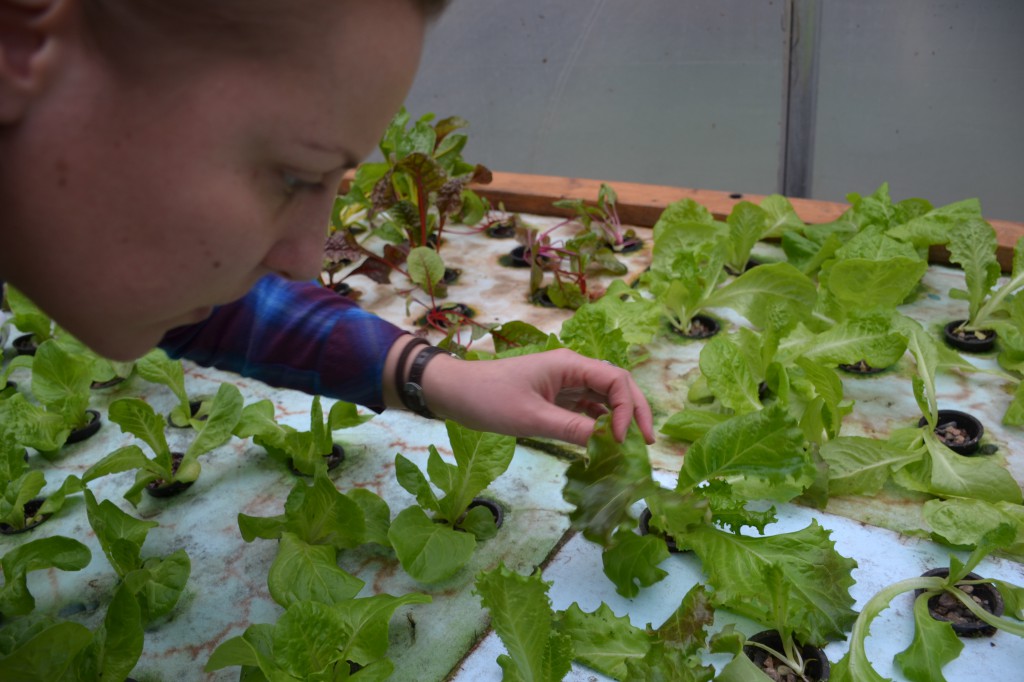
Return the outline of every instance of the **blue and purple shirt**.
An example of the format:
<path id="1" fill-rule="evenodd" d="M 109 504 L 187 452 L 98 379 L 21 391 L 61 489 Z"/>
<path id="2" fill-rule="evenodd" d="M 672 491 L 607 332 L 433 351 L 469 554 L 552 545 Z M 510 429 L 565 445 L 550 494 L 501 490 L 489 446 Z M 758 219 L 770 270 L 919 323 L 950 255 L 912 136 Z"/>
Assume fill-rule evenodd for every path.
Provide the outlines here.
<path id="1" fill-rule="evenodd" d="M 356 303 L 312 282 L 293 282 L 276 275 L 268 275 L 259 281 L 244 298 L 214 309 L 209 318 L 197 324 L 177 328 L 168 332 L 159 345 L 173 358 L 186 358 L 204 366 L 210 366 L 260 380 L 272 386 L 296 389 L 308 393 L 357 403 L 378 411 L 383 409 L 382 375 L 386 356 L 393 342 L 406 332 L 359 307 Z"/>

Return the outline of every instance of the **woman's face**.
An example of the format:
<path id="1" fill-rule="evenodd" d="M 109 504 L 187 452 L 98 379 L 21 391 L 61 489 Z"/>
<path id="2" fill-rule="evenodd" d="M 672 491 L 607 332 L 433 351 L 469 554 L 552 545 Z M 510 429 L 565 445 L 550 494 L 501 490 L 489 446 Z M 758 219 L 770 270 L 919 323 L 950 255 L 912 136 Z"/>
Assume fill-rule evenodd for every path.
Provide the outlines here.
<path id="1" fill-rule="evenodd" d="M 16 125 L 0 131 L 0 202 L 4 206 L 0 239 L 0 276 L 21 289 L 72 334 L 102 354 L 115 359 L 135 358 L 154 346 L 168 329 L 202 320 L 213 306 L 240 298 L 261 276 L 273 272 L 301 280 L 318 275 L 329 214 L 340 176 L 369 152 L 407 92 L 419 57 L 424 21 L 415 3 L 405 0 L 315 3 L 319 15 L 289 26 L 280 51 L 263 58 L 230 53 L 173 51 L 149 79 L 122 78 L 81 38 L 64 40 L 50 81 Z"/>

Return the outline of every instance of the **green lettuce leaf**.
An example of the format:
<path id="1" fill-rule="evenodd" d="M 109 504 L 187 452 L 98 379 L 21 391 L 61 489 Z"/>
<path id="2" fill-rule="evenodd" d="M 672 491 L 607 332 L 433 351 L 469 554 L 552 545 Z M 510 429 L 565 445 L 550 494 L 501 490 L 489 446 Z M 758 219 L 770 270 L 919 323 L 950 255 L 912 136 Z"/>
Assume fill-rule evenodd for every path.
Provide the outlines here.
<path id="1" fill-rule="evenodd" d="M 721 478 L 740 479 L 731 481 L 736 491 L 751 497 L 765 496 L 783 501 L 798 493 L 814 477 L 813 465 L 803 446 L 803 435 L 793 419 L 781 405 L 774 404 L 760 411 L 739 416 L 713 427 L 690 447 L 679 474 L 677 490 L 683 491 L 694 487 L 705 481 Z"/>
<path id="2" fill-rule="evenodd" d="M 765 578 L 767 566 L 776 565 L 792 589 L 789 599 L 789 622 L 797 639 L 804 642 L 820 645 L 829 639 L 842 637 L 856 619 L 848 589 L 855 583 L 850 573 L 857 563 L 837 553 L 827 531 L 814 521 L 802 531 L 763 537 L 751 537 L 727 533 L 706 525 L 697 525 L 682 541 L 699 556 L 713 591 L 713 603 L 761 622 L 770 611 L 769 590 Z"/>
<path id="3" fill-rule="evenodd" d="M 419 506 L 411 506 L 400 512 L 392 522 L 387 536 L 404 570 L 417 581 L 428 584 L 440 582 L 452 577 L 469 561 L 476 546 L 476 539 L 472 534 L 454 530 L 446 525 L 434 523 Z"/>
<path id="4" fill-rule="evenodd" d="M 603 572 L 616 586 L 617 593 L 628 598 L 636 597 L 642 587 L 653 585 L 669 574 L 657 566 L 670 556 L 665 541 L 656 535 L 639 536 L 627 529 L 620 529 L 614 534 L 612 544 L 602 553 Z"/>
<path id="5" fill-rule="evenodd" d="M 267 580 L 270 594 L 277 603 L 286 608 L 295 603 L 303 601 L 314 601 L 330 605 L 355 597 L 366 583 L 337 567 L 337 550 L 329 545 L 310 545 L 289 532 L 283 532 L 277 554 L 271 566 Z"/>
<path id="6" fill-rule="evenodd" d="M 920 455 L 894 446 L 883 440 L 853 436 L 843 436 L 822 444 L 820 454 L 828 465 L 828 483 L 830 495 L 873 495 L 879 491 L 895 470 L 919 460 Z"/>
<path id="7" fill-rule="evenodd" d="M 913 611 L 915 628 L 913 640 L 907 649 L 897 654 L 895 660 L 906 677 L 912 682 L 947 682 L 941 670 L 945 665 L 958 657 L 964 646 L 953 630 L 951 623 L 935 620 L 928 611 L 929 594 L 923 594 L 914 601 Z"/>
<path id="8" fill-rule="evenodd" d="M 66 571 L 77 571 L 83 569 L 91 561 L 91 554 L 88 548 L 76 540 L 60 536 L 34 539 L 6 552 L 0 561 L 5 583 L 0 588 L 0 614 L 8 618 L 29 613 L 35 608 L 35 599 L 28 590 L 27 573 L 34 571 L 53 568 Z"/>
<path id="9" fill-rule="evenodd" d="M 609 416 L 605 415 L 599 418 L 592 436 L 588 442 L 586 458 L 571 463 L 566 473 L 567 479 L 563 489 L 563 498 L 576 508 L 569 514 L 573 526 L 582 531 L 586 538 L 603 546 L 609 545 L 613 534 L 619 527 L 630 522 L 629 507 L 658 488 L 651 477 L 651 469 L 644 440 L 635 424 L 631 425 L 623 443 L 618 443 L 612 435 Z"/>
<path id="10" fill-rule="evenodd" d="M 816 287 L 808 277 L 788 263 L 776 263 L 753 268 L 731 282 L 717 289 L 704 300 L 703 308 L 723 307 L 735 310 L 757 327 L 764 328 L 770 325 L 768 313 L 772 306 L 782 306 L 793 323 L 809 316 L 817 297 Z"/>
<path id="11" fill-rule="evenodd" d="M 573 651 L 571 638 L 553 627 L 554 618 L 547 592 L 549 584 L 544 582 L 539 573 L 529 577 L 519 576 L 500 564 L 494 570 L 477 575 L 475 591 L 480 597 L 483 606 L 490 611 L 492 626 L 509 652 L 498 657 L 506 682 L 560 682 L 570 670 Z"/>
<path id="12" fill-rule="evenodd" d="M 628 661 L 641 661 L 650 649 L 652 638 L 648 632 L 632 625 L 627 616 L 617 617 L 609 606 L 603 603 L 593 613 L 584 612 L 577 603 L 572 603 L 567 610 L 556 613 L 555 629 L 570 638 L 575 659 L 593 669 L 617 680 L 628 679 L 627 672 Z"/>

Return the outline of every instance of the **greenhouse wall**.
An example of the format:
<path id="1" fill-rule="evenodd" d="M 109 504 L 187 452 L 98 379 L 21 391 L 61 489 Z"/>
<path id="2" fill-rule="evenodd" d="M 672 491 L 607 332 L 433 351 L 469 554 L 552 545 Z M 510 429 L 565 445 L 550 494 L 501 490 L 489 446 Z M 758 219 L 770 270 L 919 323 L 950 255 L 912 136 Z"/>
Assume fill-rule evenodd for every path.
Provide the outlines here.
<path id="1" fill-rule="evenodd" d="M 467 157 L 499 170 L 759 193 L 785 192 L 787 171 L 806 173 L 806 190 L 785 193 L 839 201 L 850 191 L 868 193 L 887 180 L 895 197 L 925 196 L 938 203 L 977 196 L 990 218 L 1024 219 L 1024 198 L 1018 190 L 1024 174 L 1024 138 L 1018 124 L 1024 101 L 1024 44 L 1018 38 L 1024 26 L 1024 4 L 1013 0 L 985 0 L 970 3 L 807 0 L 642 0 L 635 2 L 524 0 L 454 0 L 430 32 L 421 71 L 407 102 L 413 114 L 460 115 L 472 125 Z M 795 89 L 790 64 L 813 58 L 817 73 L 810 90 Z M 803 104 L 811 105 L 810 115 L 794 119 Z"/>

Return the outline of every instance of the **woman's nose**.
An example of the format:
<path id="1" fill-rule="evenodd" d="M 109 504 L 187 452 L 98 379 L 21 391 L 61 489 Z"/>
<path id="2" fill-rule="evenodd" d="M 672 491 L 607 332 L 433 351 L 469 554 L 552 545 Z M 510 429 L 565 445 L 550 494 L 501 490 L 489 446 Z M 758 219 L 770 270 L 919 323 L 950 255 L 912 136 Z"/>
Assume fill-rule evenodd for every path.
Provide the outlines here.
<path id="1" fill-rule="evenodd" d="M 263 266 L 289 279 L 296 280 L 309 280 L 319 277 L 323 267 L 323 251 L 327 230 L 327 215 L 325 214 L 320 222 L 311 222 L 290 231 L 288 235 L 276 242 L 267 253 L 262 262 Z"/>

